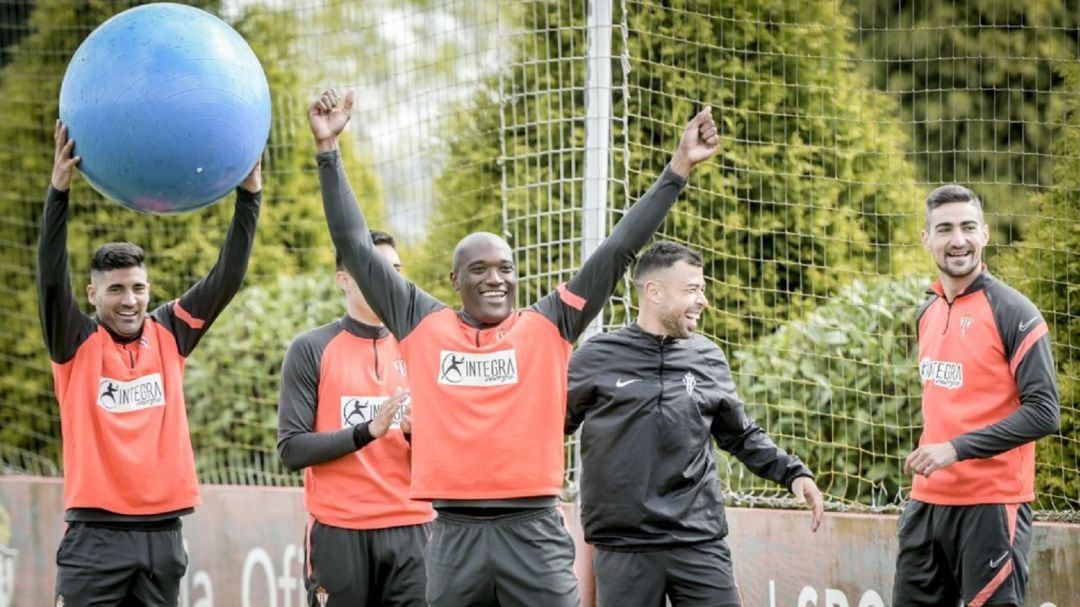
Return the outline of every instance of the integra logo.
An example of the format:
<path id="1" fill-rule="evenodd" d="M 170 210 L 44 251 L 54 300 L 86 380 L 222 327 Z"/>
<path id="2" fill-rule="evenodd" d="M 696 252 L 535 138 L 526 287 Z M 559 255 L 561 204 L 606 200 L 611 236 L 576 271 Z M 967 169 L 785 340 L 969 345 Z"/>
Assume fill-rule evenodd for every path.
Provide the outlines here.
<path id="1" fill-rule="evenodd" d="M 342 396 L 340 400 L 342 417 L 342 428 L 353 426 L 372 421 L 377 415 L 383 404 L 390 397 L 384 396 Z M 400 422 L 404 414 L 404 406 L 395 413 L 390 428 L 400 428 Z"/>
<path id="2" fill-rule="evenodd" d="M 471 386 L 494 386 L 518 383 L 516 351 L 511 349 L 487 354 L 479 354 L 442 350 L 440 356 L 440 368 L 437 380 L 440 384 Z"/>
<path id="3" fill-rule="evenodd" d="M 134 411 L 165 404 L 163 385 L 160 374 L 152 374 L 126 382 L 104 377 L 100 377 L 97 404 L 110 412 L 119 413 Z"/>
<path id="4" fill-rule="evenodd" d="M 963 385 L 963 364 L 956 362 L 942 361 L 938 361 L 927 358 L 920 361 L 920 374 L 922 382 L 932 381 L 934 385 L 950 389 L 957 389 Z"/>

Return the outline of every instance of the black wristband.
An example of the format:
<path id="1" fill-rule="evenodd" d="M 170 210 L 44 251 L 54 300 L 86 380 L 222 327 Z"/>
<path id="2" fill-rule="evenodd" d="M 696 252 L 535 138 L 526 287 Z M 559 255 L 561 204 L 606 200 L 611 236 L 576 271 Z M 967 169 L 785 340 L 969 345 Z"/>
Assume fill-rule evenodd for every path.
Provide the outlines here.
<path id="1" fill-rule="evenodd" d="M 354 444 L 358 450 L 374 440 L 373 436 L 370 432 L 369 426 L 370 422 L 363 423 L 353 427 L 353 438 Z"/>

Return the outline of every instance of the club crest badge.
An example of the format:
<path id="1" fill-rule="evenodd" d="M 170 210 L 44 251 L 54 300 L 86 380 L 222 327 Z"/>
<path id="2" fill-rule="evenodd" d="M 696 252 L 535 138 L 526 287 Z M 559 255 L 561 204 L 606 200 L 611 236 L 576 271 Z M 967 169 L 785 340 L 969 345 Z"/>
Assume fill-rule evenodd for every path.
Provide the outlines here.
<path id="1" fill-rule="evenodd" d="M 692 372 L 687 372 L 682 379 L 682 383 L 684 384 L 688 396 L 692 395 L 697 383 L 696 377 Z"/>

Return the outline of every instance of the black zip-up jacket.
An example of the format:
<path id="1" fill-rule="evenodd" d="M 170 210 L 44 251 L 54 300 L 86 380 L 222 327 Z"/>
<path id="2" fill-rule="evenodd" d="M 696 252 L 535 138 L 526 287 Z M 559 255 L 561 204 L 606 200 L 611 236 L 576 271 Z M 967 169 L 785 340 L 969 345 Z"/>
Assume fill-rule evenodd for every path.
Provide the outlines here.
<path id="1" fill-rule="evenodd" d="M 601 549 L 643 551 L 698 543 L 726 536 L 727 525 L 711 437 L 757 475 L 790 487 L 796 477 L 813 475 L 799 458 L 780 449 L 753 420 L 748 418 L 734 387 L 728 362 L 720 347 L 699 334 L 682 340 L 647 333 L 636 325 L 592 338 L 573 354 L 570 362 L 566 433 L 572 433 L 581 425 L 582 478 L 581 482 L 582 516 L 585 540 Z"/>

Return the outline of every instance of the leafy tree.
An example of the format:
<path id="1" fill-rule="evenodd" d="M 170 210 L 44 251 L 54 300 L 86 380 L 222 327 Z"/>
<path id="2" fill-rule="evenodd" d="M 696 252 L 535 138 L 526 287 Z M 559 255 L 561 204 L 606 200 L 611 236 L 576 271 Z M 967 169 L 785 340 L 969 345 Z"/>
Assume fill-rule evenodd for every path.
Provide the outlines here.
<path id="1" fill-rule="evenodd" d="M 896 110 L 888 96 L 864 93 L 870 87 L 849 57 L 856 50 L 844 35 L 850 24 L 834 3 L 772 0 L 746 4 L 678 2 L 627 6 L 627 73 L 615 62 L 616 82 L 623 74 L 628 84 L 616 90 L 614 107 L 626 109 L 626 121 L 615 124 L 612 199 L 634 199 L 645 191 L 667 161 L 684 124 L 702 104 L 711 104 L 722 133 L 720 156 L 697 170 L 664 228 L 664 235 L 704 249 L 713 303 L 722 312 L 706 323 L 706 332 L 735 343 L 766 334 L 790 318 L 799 317 L 852 277 L 900 268 L 890 246 L 898 229 L 916 234 L 917 196 L 911 187 L 914 172 L 902 159 L 903 137 L 888 117 Z M 507 217 L 504 229 L 519 252 L 519 268 L 526 277 L 519 302 L 529 304 L 578 266 L 583 148 L 584 71 L 579 67 L 585 50 L 584 11 L 574 12 L 575 3 L 538 0 L 519 9 L 523 23 L 510 70 L 491 81 L 472 106 L 480 115 L 459 124 L 452 155 L 463 160 L 441 176 L 435 226 L 452 218 L 469 218 L 431 242 L 430 252 L 443 251 L 481 218 Z M 500 175 L 507 186 L 500 196 L 491 190 Z"/>
<path id="2" fill-rule="evenodd" d="M 1057 67 L 1076 61 L 1080 4 L 1074 0 L 1028 0 L 1024 2 L 973 0 L 934 2 L 897 2 L 893 0 L 849 0 L 862 52 L 870 60 L 863 63 L 878 88 L 896 96 L 902 105 L 901 121 L 911 127 L 910 143 L 922 180 L 934 184 L 957 182 L 975 188 L 995 215 L 995 239 L 1007 243 L 1023 236 L 1027 191 L 1041 191 L 1051 186 L 1055 164 L 1062 162 L 1062 156 L 1053 152 L 1053 142 L 1059 138 L 1062 78 Z"/>
<path id="3" fill-rule="evenodd" d="M 851 25 L 835 3 L 767 0 L 752 4 L 708 3 L 704 16 L 694 11 L 700 3 L 676 1 L 671 9 L 652 4 L 630 13 L 629 55 L 638 60 L 636 81 L 642 84 L 629 95 L 630 121 L 630 152 L 636 166 L 662 166 L 678 132 L 657 122 L 665 117 L 690 116 L 696 103 L 711 103 L 722 130 L 721 155 L 692 178 L 693 187 L 667 223 L 666 232 L 705 250 L 707 275 L 717 281 L 711 291 L 713 307 L 722 311 L 705 330 L 724 341 L 739 343 L 765 335 L 789 319 L 801 317 L 854 277 L 902 269 L 903 261 L 893 259 L 893 236 L 913 231 L 915 203 L 911 169 L 902 158 L 903 137 L 888 118 L 896 107 L 883 95 L 866 95 L 867 84 L 850 58 L 856 50 L 845 36 Z M 641 191 L 647 183 L 647 175 L 632 175 L 632 190 Z"/>
<path id="4" fill-rule="evenodd" d="M 1049 510 L 1077 510 L 1080 504 L 1076 489 L 1080 484 L 1080 392 L 1080 158 L 1074 153 L 1080 147 L 1080 102 L 1075 94 L 1080 88 L 1080 70 L 1075 63 L 1059 67 L 1064 82 L 1063 88 L 1073 93 L 1067 97 L 1067 112 L 1053 151 L 1063 159 L 1054 166 L 1053 189 L 1033 197 L 1029 205 L 1031 218 L 1025 240 L 1012 244 L 1001 256 L 1000 275 L 1031 298 L 1042 313 L 1050 328 L 1061 396 L 1061 428 L 1055 436 L 1041 440 L 1038 445 L 1037 507 Z"/>

